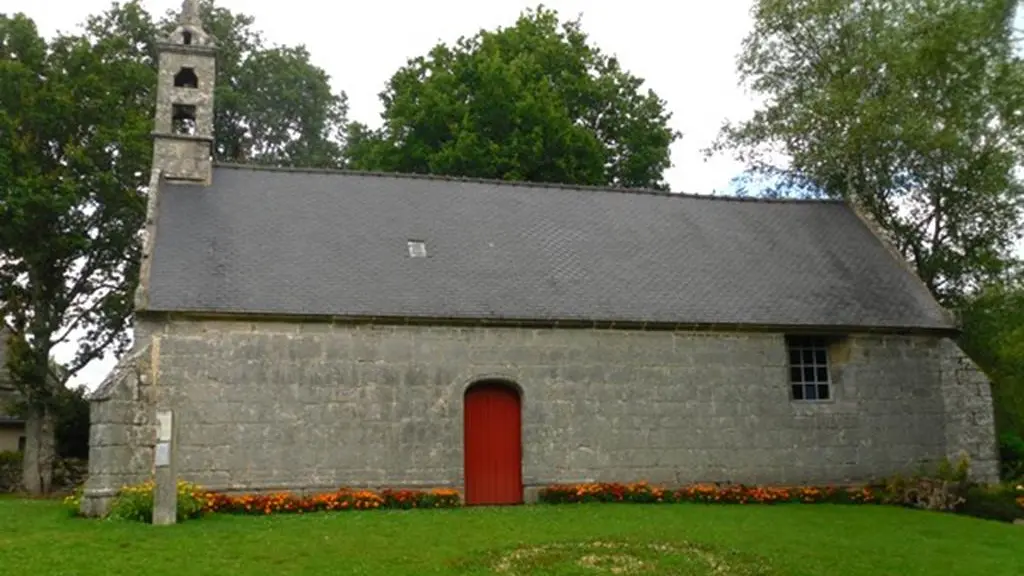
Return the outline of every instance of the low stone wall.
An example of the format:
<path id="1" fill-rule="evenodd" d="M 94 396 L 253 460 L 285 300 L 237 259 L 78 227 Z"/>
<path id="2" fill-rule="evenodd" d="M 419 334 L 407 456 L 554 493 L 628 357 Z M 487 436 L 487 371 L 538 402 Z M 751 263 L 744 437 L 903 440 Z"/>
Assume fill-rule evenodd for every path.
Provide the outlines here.
<path id="1" fill-rule="evenodd" d="M 53 469 L 52 489 L 55 493 L 70 492 L 82 485 L 87 475 L 87 461 L 73 458 L 59 458 L 54 462 Z M 0 451 L 0 493 L 13 493 L 20 492 L 23 487 L 23 453 L 14 451 Z"/>

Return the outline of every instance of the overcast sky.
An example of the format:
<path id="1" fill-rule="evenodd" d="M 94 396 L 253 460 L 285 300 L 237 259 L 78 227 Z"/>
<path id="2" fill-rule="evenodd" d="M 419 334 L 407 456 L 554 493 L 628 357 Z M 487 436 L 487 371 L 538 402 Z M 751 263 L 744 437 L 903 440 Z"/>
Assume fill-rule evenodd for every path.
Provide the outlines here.
<path id="1" fill-rule="evenodd" d="M 684 133 L 672 150 L 673 166 L 665 175 L 673 191 L 704 193 L 727 189 L 732 178 L 741 172 L 742 166 L 724 156 L 705 161 L 700 149 L 711 143 L 724 119 L 743 119 L 752 112 L 755 100 L 739 88 L 734 65 L 741 41 L 750 28 L 750 0 L 717 0 L 713 2 L 671 2 L 664 0 L 548 0 L 543 4 L 557 10 L 565 18 L 582 14 L 583 29 L 605 52 L 616 54 L 624 68 L 647 81 L 645 85 L 667 101 L 673 114 L 672 127 Z M 255 25 L 272 42 L 289 45 L 304 43 L 308 47 L 314 63 L 327 71 L 336 88 L 349 94 L 350 118 L 377 126 L 381 109 L 377 96 L 392 73 L 411 57 L 423 54 L 439 41 L 451 42 L 480 30 L 512 24 L 520 12 L 539 3 L 516 0 L 372 0 L 364 2 L 332 2 L 324 0 L 218 0 L 219 5 L 255 16 Z M 26 12 L 47 36 L 59 31 L 73 32 L 87 16 L 108 9 L 111 0 L 0 0 L 0 12 Z M 94 388 L 114 364 L 111 358 L 85 368 L 76 381 Z M 181 0 L 145 0 L 146 9 L 155 14 L 180 8 Z"/>

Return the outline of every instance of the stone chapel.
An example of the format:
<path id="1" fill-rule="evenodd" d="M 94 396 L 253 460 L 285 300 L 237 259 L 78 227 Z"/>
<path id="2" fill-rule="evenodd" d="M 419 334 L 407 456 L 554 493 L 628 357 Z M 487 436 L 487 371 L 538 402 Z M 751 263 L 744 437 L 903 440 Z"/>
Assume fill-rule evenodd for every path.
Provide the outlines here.
<path id="1" fill-rule="evenodd" d="M 556 482 L 647 480 L 672 486 L 696 481 L 775 484 L 856 482 L 915 469 L 919 464 L 966 453 L 980 479 L 995 479 L 997 464 L 990 383 L 955 343 L 956 323 L 856 207 L 840 201 L 746 199 L 413 175 L 221 165 L 212 161 L 216 41 L 203 30 L 194 0 L 185 0 L 178 28 L 159 46 L 159 79 L 144 256 L 136 301 L 135 346 L 91 397 L 90 471 L 82 509 L 101 515 L 121 485 L 147 480 L 161 465 L 213 491 L 332 490 L 341 487 L 456 487 L 468 504 L 515 504 L 533 499 L 539 487 Z M 174 415 L 166 433 L 157 415 Z"/>

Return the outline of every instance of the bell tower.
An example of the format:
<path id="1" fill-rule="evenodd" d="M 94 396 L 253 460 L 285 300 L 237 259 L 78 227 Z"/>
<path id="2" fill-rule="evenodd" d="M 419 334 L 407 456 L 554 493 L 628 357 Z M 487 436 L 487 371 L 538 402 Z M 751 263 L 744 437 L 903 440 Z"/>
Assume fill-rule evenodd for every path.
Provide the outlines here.
<path id="1" fill-rule="evenodd" d="M 163 178 L 184 183 L 209 184 L 212 174 L 213 116 L 216 48 L 214 38 L 203 30 L 198 8 L 198 0 L 184 0 L 176 29 L 158 44 L 159 61 L 154 136 L 153 168 L 159 170 Z"/>

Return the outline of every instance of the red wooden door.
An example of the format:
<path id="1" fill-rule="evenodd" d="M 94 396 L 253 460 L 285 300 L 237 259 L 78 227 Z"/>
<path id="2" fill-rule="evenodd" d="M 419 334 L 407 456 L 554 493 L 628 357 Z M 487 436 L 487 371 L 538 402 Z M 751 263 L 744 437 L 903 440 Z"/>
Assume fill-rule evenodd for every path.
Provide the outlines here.
<path id="1" fill-rule="evenodd" d="M 500 383 L 484 383 L 472 386 L 465 394 L 464 443 L 465 502 L 470 505 L 503 504 L 518 504 L 522 502 L 521 453 L 521 416 L 520 399 L 516 390 Z"/>

